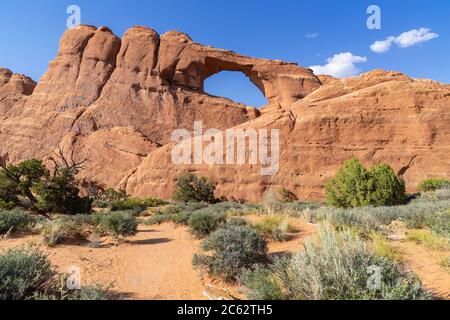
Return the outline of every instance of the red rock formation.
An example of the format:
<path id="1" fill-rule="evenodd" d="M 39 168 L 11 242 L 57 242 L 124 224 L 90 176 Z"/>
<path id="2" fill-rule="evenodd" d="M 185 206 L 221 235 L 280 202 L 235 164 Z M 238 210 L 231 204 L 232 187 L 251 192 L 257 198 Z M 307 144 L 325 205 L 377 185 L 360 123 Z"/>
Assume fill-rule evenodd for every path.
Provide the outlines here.
<path id="1" fill-rule="evenodd" d="M 250 58 L 232 52 L 203 46 L 194 42 L 185 34 L 171 31 L 160 37 L 152 28 L 132 27 L 120 40 L 107 28 L 81 26 L 64 33 L 58 54 L 37 86 L 30 79 L 0 68 L 0 153 L 8 152 L 13 161 L 35 157 L 44 158 L 59 146 L 68 152 L 74 150 L 75 157 L 89 159 L 89 165 L 80 177 L 109 186 L 123 186 L 133 195 L 171 197 L 177 176 L 189 171 L 207 176 L 218 182 L 218 195 L 230 198 L 259 201 L 266 190 L 283 186 L 294 192 L 301 199 L 322 197 L 324 183 L 346 159 L 357 156 L 367 164 L 384 161 L 392 165 L 412 189 L 423 178 L 437 176 L 450 177 L 449 144 L 450 86 L 427 80 L 413 79 L 399 73 L 378 70 L 356 77 L 342 80 L 324 76 L 317 77 L 309 70 L 285 62 Z M 170 141 L 173 130 L 183 128 L 193 131 L 193 121 L 202 121 L 204 129 L 215 128 L 222 130 L 232 127 L 280 129 L 280 172 L 273 176 L 261 176 L 259 165 L 174 165 L 170 156 L 173 145 Z M 263 93 L 270 103 L 260 111 L 223 98 L 209 96 L 202 91 L 205 79 L 223 70 L 243 72 Z"/>

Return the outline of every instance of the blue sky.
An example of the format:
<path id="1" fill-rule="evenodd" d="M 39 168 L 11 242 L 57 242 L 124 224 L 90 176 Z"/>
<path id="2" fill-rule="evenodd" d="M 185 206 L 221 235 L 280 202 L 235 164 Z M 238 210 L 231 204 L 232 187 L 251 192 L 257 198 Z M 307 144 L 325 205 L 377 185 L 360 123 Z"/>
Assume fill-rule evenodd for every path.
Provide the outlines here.
<path id="1" fill-rule="evenodd" d="M 353 70 L 346 68 L 344 73 L 364 72 L 377 68 L 400 71 L 412 76 L 429 78 L 450 83 L 450 0 L 397 0 L 375 1 L 357 0 L 327 1 L 275 0 L 129 0 L 125 1 L 103 0 L 39 0 L 10 1 L 4 0 L 0 2 L 0 65 L 38 80 L 47 68 L 48 62 L 56 56 L 59 38 L 66 29 L 66 8 L 72 4 L 80 6 L 82 24 L 107 25 L 120 37 L 132 25 L 146 25 L 162 33 L 169 30 L 178 30 L 188 33 L 195 41 L 220 48 L 230 49 L 243 54 L 264 58 L 279 59 L 298 63 L 303 66 L 323 66 L 317 70 L 330 70 L 326 60 L 342 52 L 352 55 L 338 56 L 337 63 L 341 63 L 343 58 L 353 66 Z M 264 103 L 262 95 L 243 75 L 232 73 L 222 73 L 209 79 L 206 84 L 207 91 L 213 94 L 229 97 L 249 104 L 258 106 Z M 365 24 L 369 15 L 365 12 L 370 4 L 377 4 L 382 10 L 382 30 L 369 30 Z M 424 42 L 413 42 L 401 49 L 402 40 L 415 35 L 410 33 L 400 37 L 405 32 L 427 28 L 421 35 Z M 392 36 L 388 43 L 389 51 L 382 53 L 373 52 L 370 47 L 376 41 L 383 41 Z"/>

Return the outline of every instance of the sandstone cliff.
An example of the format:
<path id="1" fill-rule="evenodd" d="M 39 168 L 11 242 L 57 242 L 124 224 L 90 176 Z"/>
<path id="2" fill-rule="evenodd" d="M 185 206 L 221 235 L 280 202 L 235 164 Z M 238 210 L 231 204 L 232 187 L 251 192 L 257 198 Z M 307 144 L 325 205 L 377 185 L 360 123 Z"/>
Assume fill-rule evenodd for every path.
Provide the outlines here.
<path id="1" fill-rule="evenodd" d="M 176 176 L 188 171 L 207 176 L 219 183 L 218 196 L 258 201 L 269 188 L 285 186 L 303 200 L 323 197 L 322 185 L 346 159 L 356 156 L 368 163 L 387 161 L 404 178 L 410 190 L 422 179 L 435 176 L 450 177 L 449 139 L 450 135 L 450 86 L 436 82 L 410 78 L 400 73 L 377 70 L 354 78 L 338 79 L 314 75 L 311 70 L 286 62 L 251 58 L 229 51 L 216 49 L 198 44 L 185 34 L 172 31 L 160 36 L 151 28 L 133 27 L 120 39 L 105 27 L 80 26 L 63 34 L 57 56 L 37 85 L 29 78 L 0 68 L 0 153 L 8 152 L 12 162 L 34 157 L 45 158 L 58 146 L 80 158 L 87 158 L 90 162 L 81 177 L 108 186 L 121 186 L 134 195 L 168 197 L 173 193 Z M 170 157 L 173 145 L 170 141 L 172 130 L 183 128 L 192 131 L 194 121 L 202 121 L 204 129 L 215 128 L 222 130 L 234 127 L 280 129 L 280 172 L 273 176 L 261 176 L 259 165 L 174 165 Z M 203 87 L 205 79 L 223 70 L 243 72 L 268 100 L 270 104 L 260 110 L 206 94 Z"/>

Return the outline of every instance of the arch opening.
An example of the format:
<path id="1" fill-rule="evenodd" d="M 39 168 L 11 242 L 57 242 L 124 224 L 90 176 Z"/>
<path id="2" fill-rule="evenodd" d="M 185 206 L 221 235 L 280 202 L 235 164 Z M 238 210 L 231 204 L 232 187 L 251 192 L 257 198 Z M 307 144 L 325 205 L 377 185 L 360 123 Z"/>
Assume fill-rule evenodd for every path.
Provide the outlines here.
<path id="1" fill-rule="evenodd" d="M 209 77 L 204 82 L 204 92 L 210 95 L 214 96 L 227 98 L 239 103 L 257 108 L 260 108 L 268 104 L 268 100 L 257 86 L 243 73 L 239 71 L 221 71 Z"/>

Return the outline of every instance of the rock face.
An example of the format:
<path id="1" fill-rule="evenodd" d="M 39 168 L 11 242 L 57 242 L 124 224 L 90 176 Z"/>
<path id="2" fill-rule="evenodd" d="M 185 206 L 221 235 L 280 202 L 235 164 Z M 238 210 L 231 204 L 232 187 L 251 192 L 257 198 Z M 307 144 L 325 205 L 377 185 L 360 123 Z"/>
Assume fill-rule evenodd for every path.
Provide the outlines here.
<path id="1" fill-rule="evenodd" d="M 323 185 L 347 159 L 355 156 L 367 163 L 388 162 L 406 181 L 411 191 L 419 180 L 429 177 L 450 177 L 449 139 L 450 135 L 450 86 L 428 80 L 413 79 L 399 73 L 378 70 L 343 80 L 322 76 L 316 77 L 310 70 L 286 62 L 250 58 L 232 52 L 204 46 L 194 42 L 186 34 L 172 31 L 160 36 L 151 28 L 133 27 L 120 39 L 105 27 L 80 26 L 63 34 L 57 56 L 37 85 L 28 78 L 0 68 L 0 153 L 8 153 L 12 161 L 34 158 L 46 158 L 59 147 L 81 159 L 90 160 L 80 177 L 107 186 L 126 188 L 132 195 L 170 197 L 174 190 L 176 177 L 188 171 L 209 177 L 218 183 L 218 196 L 258 201 L 268 189 L 285 187 L 302 199 L 317 199 L 323 197 Z M 171 156 L 174 145 L 170 139 L 175 128 L 193 131 L 194 121 L 202 121 L 203 129 L 216 128 L 220 130 L 231 128 L 280 130 L 280 168 L 277 175 L 262 176 L 258 165 L 174 165 Z M 242 72 L 258 87 L 270 103 L 260 110 L 205 93 L 203 83 L 209 77 L 224 70 Z"/>

